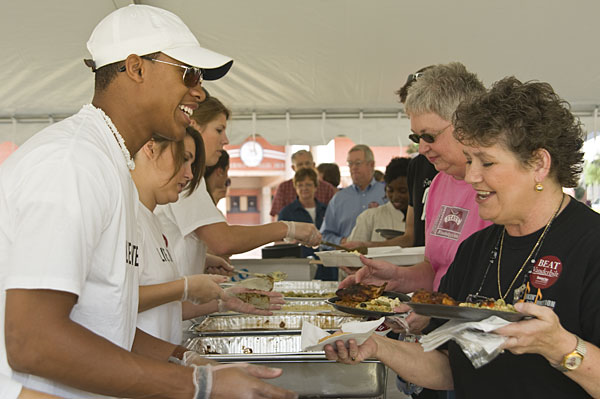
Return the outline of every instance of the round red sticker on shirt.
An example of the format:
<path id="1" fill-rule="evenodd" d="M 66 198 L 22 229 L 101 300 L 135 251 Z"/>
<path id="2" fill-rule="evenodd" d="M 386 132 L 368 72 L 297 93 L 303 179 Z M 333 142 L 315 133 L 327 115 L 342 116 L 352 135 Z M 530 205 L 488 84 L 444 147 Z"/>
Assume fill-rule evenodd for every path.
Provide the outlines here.
<path id="1" fill-rule="evenodd" d="M 544 256 L 538 260 L 534 267 L 530 276 L 530 282 L 535 288 L 544 289 L 553 285 L 559 277 L 562 271 L 562 263 L 556 256 Z"/>

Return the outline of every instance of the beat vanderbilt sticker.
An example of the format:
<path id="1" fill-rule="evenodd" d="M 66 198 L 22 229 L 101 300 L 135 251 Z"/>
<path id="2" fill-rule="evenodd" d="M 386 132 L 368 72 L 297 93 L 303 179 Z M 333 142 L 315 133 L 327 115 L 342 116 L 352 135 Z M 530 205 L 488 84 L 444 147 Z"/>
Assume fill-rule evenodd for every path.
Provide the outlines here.
<path id="1" fill-rule="evenodd" d="M 553 285 L 559 277 L 562 271 L 562 263 L 556 256 L 545 256 L 540 258 L 534 267 L 530 276 L 530 282 L 535 288 L 544 289 Z"/>

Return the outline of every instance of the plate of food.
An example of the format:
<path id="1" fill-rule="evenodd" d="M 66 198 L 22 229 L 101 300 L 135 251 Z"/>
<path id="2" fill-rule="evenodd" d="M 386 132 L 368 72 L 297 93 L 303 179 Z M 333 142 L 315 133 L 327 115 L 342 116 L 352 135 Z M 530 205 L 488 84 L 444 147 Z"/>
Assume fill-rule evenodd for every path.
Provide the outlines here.
<path id="1" fill-rule="evenodd" d="M 417 314 L 436 318 L 447 319 L 454 319 L 470 321 L 480 321 L 492 316 L 497 316 L 508 321 L 519 321 L 526 317 L 524 314 L 517 312 L 512 304 L 507 304 L 502 300 L 498 300 L 488 299 L 476 302 L 458 302 L 446 294 L 437 292 L 431 292 L 423 290 L 419 290 L 413 294 L 411 301 L 407 303 Z"/>
<path id="2" fill-rule="evenodd" d="M 336 291 L 336 296 L 327 300 L 327 303 L 331 304 L 335 309 L 345 313 L 363 316 L 374 317 L 390 316 L 396 314 L 394 308 L 402 303 L 410 300 L 409 296 L 405 294 L 389 291 L 385 291 L 386 284 L 380 286 L 361 284 L 359 283 Z"/>

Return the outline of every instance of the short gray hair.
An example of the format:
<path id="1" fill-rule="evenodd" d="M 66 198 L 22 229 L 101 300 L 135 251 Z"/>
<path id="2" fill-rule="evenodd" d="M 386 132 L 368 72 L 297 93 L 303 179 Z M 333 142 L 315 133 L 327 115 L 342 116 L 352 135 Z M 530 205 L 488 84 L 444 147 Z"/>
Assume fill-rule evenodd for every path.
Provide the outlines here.
<path id="1" fill-rule="evenodd" d="M 359 144 L 354 146 L 348 151 L 348 153 L 356 151 L 362 151 L 365 157 L 366 162 L 367 161 L 374 161 L 374 155 L 372 151 L 369 146 L 363 144 Z"/>
<path id="2" fill-rule="evenodd" d="M 308 155 L 311 159 L 312 160 L 313 158 L 312 153 L 306 150 L 302 149 L 301 149 L 292 154 L 292 158 L 291 156 L 292 164 L 298 156 L 304 155 Z"/>
<path id="3" fill-rule="evenodd" d="M 485 92 L 485 87 L 476 74 L 469 72 L 463 64 L 458 62 L 453 62 L 448 64 L 440 64 L 426 70 L 419 76 L 410 89 L 406 98 L 405 107 L 406 114 L 418 115 L 431 112 L 436 114 L 446 120 L 451 121 L 453 115 L 459 104 L 463 101 L 471 98 Z"/>

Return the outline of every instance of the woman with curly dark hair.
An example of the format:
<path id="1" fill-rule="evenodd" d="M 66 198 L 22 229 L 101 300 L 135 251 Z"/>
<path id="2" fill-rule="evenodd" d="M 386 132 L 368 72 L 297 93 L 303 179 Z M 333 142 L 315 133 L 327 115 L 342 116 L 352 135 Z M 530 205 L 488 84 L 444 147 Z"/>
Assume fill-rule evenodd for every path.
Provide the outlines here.
<path id="1" fill-rule="evenodd" d="M 547 398 L 551 397 L 576 398 L 600 397 L 600 233 L 600 215 L 564 193 L 562 188 L 575 186 L 581 171 L 583 134 L 580 124 L 548 83 L 522 82 L 512 77 L 497 82 L 489 92 L 458 106 L 453 119 L 456 139 L 465 145 L 467 164 L 465 180 L 474 187 L 480 216 L 495 223 L 472 235 L 462 243 L 451 266 L 440 284 L 439 290 L 462 302 L 470 298 L 491 298 L 511 304 L 526 318 L 494 330 L 504 338 L 503 352 L 483 367 L 475 368 L 457 343 L 451 340 L 446 349 L 426 352 L 417 344 L 390 340 L 377 336 L 358 347 L 352 343 L 347 351 L 338 342 L 336 354 L 330 346 L 326 351 L 330 359 L 337 358 L 346 363 L 354 363 L 370 357 L 377 357 L 405 378 L 420 385 L 435 388 L 454 388 L 457 398 Z"/>

